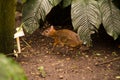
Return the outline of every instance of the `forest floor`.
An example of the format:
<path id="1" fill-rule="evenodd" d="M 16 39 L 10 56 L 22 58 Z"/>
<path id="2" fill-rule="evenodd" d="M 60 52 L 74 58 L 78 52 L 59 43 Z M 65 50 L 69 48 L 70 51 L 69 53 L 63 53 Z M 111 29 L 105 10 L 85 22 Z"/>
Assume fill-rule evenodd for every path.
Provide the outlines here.
<path id="1" fill-rule="evenodd" d="M 30 35 L 26 35 L 26 36 L 21 38 L 21 42 L 22 52 L 16 59 L 17 61 L 22 67 L 23 68 L 28 79 L 29 80 L 120 80 L 120 43 L 118 42 L 102 38 L 102 39 L 93 40 L 93 47 L 92 47 L 88 50 L 82 51 L 81 49 L 77 48 L 71 48 L 66 46 L 62 47 L 60 45 L 56 46 L 53 50 L 53 41 L 52 39 L 41 35 L 42 29 L 37 29 L 34 33 Z"/>

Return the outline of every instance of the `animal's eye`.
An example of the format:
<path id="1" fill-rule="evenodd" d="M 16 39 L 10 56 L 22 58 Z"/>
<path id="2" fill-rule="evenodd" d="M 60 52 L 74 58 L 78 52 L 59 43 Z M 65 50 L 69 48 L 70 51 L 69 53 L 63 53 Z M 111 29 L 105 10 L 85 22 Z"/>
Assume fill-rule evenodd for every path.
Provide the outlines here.
<path id="1" fill-rule="evenodd" d="M 47 30 L 44 32 L 48 33 L 50 31 Z"/>

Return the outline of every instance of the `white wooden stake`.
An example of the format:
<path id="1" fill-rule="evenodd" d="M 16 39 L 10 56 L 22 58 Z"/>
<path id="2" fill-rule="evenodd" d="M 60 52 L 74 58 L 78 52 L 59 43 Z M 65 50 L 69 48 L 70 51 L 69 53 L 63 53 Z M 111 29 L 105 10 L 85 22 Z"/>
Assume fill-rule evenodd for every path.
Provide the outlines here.
<path id="1" fill-rule="evenodd" d="M 16 38 L 16 39 L 18 51 L 18 53 L 21 53 L 20 41 L 19 37 Z"/>
<path id="2" fill-rule="evenodd" d="M 17 51 L 16 55 L 18 56 L 17 52 L 18 53 L 22 53 L 21 52 L 20 40 L 20 36 L 21 37 L 25 35 L 23 31 L 22 27 L 24 23 L 22 23 L 20 27 L 16 28 L 16 32 L 17 31 L 14 35 L 14 38 L 16 38 L 17 46 L 18 51 Z"/>

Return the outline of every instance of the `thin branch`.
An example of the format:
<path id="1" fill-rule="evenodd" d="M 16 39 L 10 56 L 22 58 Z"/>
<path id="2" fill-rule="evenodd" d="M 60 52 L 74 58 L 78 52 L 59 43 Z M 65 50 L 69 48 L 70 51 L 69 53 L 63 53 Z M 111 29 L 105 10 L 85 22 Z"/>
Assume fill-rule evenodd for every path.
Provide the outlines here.
<path id="1" fill-rule="evenodd" d="M 120 60 L 120 57 L 116 57 L 118 58 L 115 58 L 111 60 L 100 63 L 95 64 L 95 66 L 97 66 L 105 64 L 112 62 L 119 60 Z"/>

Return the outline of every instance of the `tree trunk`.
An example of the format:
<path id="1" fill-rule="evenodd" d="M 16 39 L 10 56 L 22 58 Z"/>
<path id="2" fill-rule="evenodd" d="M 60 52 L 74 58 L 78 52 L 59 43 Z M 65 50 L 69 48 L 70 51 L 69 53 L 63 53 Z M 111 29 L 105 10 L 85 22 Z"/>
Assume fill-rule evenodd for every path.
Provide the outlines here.
<path id="1" fill-rule="evenodd" d="M 0 0 L 0 52 L 5 53 L 9 53 L 13 52 L 14 46 L 14 32 L 15 18 L 15 12 L 16 4 L 16 0 Z"/>

